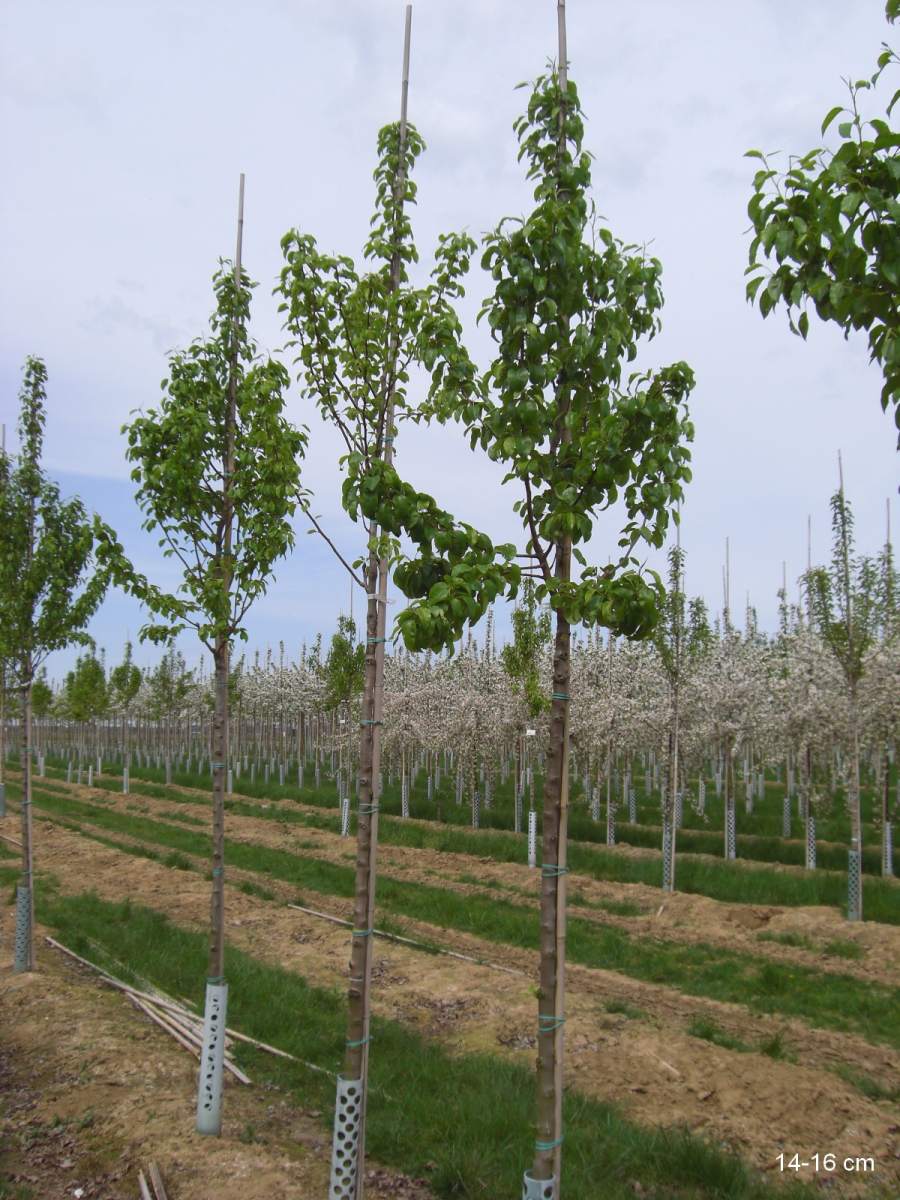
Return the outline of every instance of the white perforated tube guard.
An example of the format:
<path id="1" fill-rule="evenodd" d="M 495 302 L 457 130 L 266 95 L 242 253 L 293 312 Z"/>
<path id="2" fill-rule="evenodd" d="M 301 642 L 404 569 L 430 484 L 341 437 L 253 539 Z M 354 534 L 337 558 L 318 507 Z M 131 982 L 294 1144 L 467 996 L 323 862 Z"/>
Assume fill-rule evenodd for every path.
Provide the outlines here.
<path id="1" fill-rule="evenodd" d="M 891 822 L 885 822 L 883 830 L 883 851 L 882 874 L 886 876 L 893 876 L 893 834 Z M 2 785 L 0 785 L 0 791 L 2 791 Z"/>
<path id="2" fill-rule="evenodd" d="M 199 1133 L 217 1136 L 221 1133 L 221 1123 L 228 985 L 207 982 L 206 992 L 202 1051 L 201 1055 L 197 1104 L 196 1128 Z"/>
<path id="3" fill-rule="evenodd" d="M 530 1173 L 526 1172 L 524 1176 L 523 1185 L 522 1200 L 553 1200 L 556 1195 L 556 1183 L 554 1178 L 547 1180 L 539 1180 L 533 1179 Z"/>
<path id="4" fill-rule="evenodd" d="M 16 894 L 16 916 L 14 970 L 18 972 L 28 971 L 29 965 L 31 942 L 31 890 L 26 886 L 18 884 Z"/>
<path id="5" fill-rule="evenodd" d="M 816 840 L 816 826 L 815 817 L 811 815 L 807 818 L 806 843 L 806 869 L 816 869 L 816 853 L 817 849 Z"/>
<path id="6" fill-rule="evenodd" d="M 338 1075 L 336 1097 L 329 1200 L 356 1200 L 356 1188 L 361 1112 L 362 1080 L 350 1080 Z"/>

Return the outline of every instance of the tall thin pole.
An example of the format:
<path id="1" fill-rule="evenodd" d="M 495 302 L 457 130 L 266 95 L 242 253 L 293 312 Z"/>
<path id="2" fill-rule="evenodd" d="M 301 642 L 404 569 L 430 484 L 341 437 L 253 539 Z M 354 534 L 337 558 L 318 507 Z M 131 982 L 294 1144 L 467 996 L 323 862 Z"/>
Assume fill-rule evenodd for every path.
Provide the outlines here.
<path id="1" fill-rule="evenodd" d="M 559 1200 L 561 1185 L 563 1122 L 565 982 L 567 925 L 567 895 L 566 878 L 569 776 L 569 704 L 566 698 L 564 706 L 563 744 L 562 748 L 557 859 L 558 869 L 556 911 L 556 970 L 554 1012 L 556 1021 L 555 1040 L 555 1102 L 553 1172 L 556 1181 L 555 1200 Z M 561 98 L 560 109 L 559 154 L 561 159 L 566 149 L 566 99 L 568 87 L 568 72 L 566 10 L 565 0 L 557 0 L 558 47 L 558 70 Z M 571 541 L 567 537 L 563 550 L 566 579 L 568 577 Z M 562 437 L 565 442 L 571 439 L 571 432 L 564 426 Z"/>
<path id="2" fill-rule="evenodd" d="M 221 1128 L 224 1039 L 222 1035 L 227 1020 L 227 987 L 225 979 L 225 794 L 229 753 L 229 706 L 228 683 L 230 662 L 233 567 L 232 563 L 234 508 L 232 492 L 235 468 L 236 416 L 240 345 L 240 297 L 245 177 L 240 174 L 236 248 L 234 266 L 235 309 L 231 329 L 232 341 L 226 395 L 224 442 L 222 449 L 222 509 L 221 540 L 216 542 L 216 563 L 223 602 L 224 623 L 216 631 L 213 647 L 214 669 L 214 707 L 209 747 L 212 771 L 212 878 L 210 912 L 210 935 L 201 1068 L 198 1087 L 196 1127 L 200 1134 L 219 1136 Z"/>
<path id="3" fill-rule="evenodd" d="M 362 1200 L 365 1193 L 365 1140 L 367 1111 L 371 1002 L 372 939 L 368 932 L 373 928 L 375 914 L 381 761 L 381 730 L 384 708 L 384 688 L 386 621 L 389 564 L 386 556 L 371 553 L 365 573 L 367 597 L 366 630 L 367 675 L 363 703 L 363 742 L 360 767 L 360 799 L 357 838 L 357 892 L 354 916 L 357 932 L 352 949 L 348 1028 L 350 1032 L 342 1080 L 358 1080 L 360 1095 L 355 1184 L 355 1200 Z M 399 167 L 394 184 L 395 212 L 402 206 L 406 188 L 405 159 L 408 125 L 408 105 L 412 4 L 406 4 L 398 148 Z M 399 350 L 397 329 L 390 332 L 384 382 L 386 390 L 381 458 L 389 467 L 393 461 L 396 367 Z M 398 291 L 402 277 L 401 249 L 396 244 L 390 262 L 390 292 Z M 335 1176 L 336 1150 L 333 1154 L 330 1197 L 346 1195 Z M 365 870 L 365 884 L 360 880 L 359 871 Z M 378 537 L 378 529 L 372 528 L 373 539 Z M 339 1089 L 338 1116 L 341 1105 L 341 1094 Z"/>
<path id="4" fill-rule="evenodd" d="M 6 715 L 5 711 L 6 695 L 6 665 L 4 660 L 0 659 L 0 814 L 5 813 L 5 786 L 6 728 Z M 5 423 L 0 423 L 0 457 L 5 456 L 5 449 L 6 427 Z"/>

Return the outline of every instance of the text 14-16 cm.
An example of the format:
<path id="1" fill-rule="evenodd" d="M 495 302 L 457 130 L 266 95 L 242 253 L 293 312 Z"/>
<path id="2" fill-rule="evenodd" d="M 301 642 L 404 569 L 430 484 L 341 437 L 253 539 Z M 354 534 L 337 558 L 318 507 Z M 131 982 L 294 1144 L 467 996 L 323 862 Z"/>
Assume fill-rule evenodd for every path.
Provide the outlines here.
<path id="1" fill-rule="evenodd" d="M 782 1171 L 790 1170 L 797 1171 L 811 1167 L 815 1172 L 822 1171 L 832 1172 L 838 1169 L 842 1169 L 846 1172 L 857 1172 L 861 1173 L 874 1172 L 875 1168 L 875 1160 L 871 1157 L 848 1157 L 841 1159 L 833 1153 L 827 1153 L 823 1154 L 815 1153 L 806 1158 L 802 1159 L 799 1154 L 788 1155 L 781 1153 L 776 1156 Z"/>

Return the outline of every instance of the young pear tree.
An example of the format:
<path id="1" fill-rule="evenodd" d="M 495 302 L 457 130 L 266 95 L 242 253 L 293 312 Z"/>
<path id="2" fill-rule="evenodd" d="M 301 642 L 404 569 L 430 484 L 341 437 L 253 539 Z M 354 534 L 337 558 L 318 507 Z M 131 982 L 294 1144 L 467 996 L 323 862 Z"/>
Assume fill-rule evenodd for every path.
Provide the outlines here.
<path id="1" fill-rule="evenodd" d="M 86 628 L 101 602 L 108 586 L 107 572 L 95 566 L 93 526 L 80 499 L 62 500 L 57 486 L 46 478 L 40 464 L 45 425 L 47 370 L 41 358 L 27 358 L 20 398 L 19 453 L 15 462 L 4 451 L 0 452 L 0 661 L 6 664 L 21 698 L 22 799 L 21 804 L 22 875 L 17 894 L 15 969 L 33 971 L 34 884 L 31 798 L 32 790 L 32 694 L 36 673 L 49 654 L 73 644 L 90 644 Z"/>
<path id="2" fill-rule="evenodd" d="M 679 740 L 681 731 L 681 709 L 685 686 L 692 666 L 709 646 L 710 638 L 705 606 L 702 601 L 696 600 L 687 605 L 683 586 L 684 554 L 679 542 L 669 551 L 669 581 L 660 621 L 652 638 L 668 685 L 669 698 L 668 729 L 668 760 L 667 783 L 663 804 L 663 891 L 675 891 L 675 864 L 677 825 L 676 813 L 681 769 Z"/>
<path id="3" fill-rule="evenodd" d="M 515 788 L 518 795 L 524 789 L 526 721 L 537 719 L 550 710 L 550 702 L 542 685 L 541 669 L 544 653 L 551 639 L 551 621 L 549 613 L 541 609 L 535 596 L 535 582 L 529 578 L 523 582 L 521 598 L 513 610 L 511 617 L 513 640 L 502 647 L 500 657 L 503 668 L 517 697 L 519 717 L 516 733 L 517 767 Z"/>
<path id="4" fill-rule="evenodd" d="M 103 529 L 104 553 L 118 582 L 147 606 L 155 618 L 141 630 L 141 638 L 164 642 L 190 627 L 213 658 L 215 699 L 212 733 L 213 784 L 211 917 L 203 1049 L 197 1107 L 197 1131 L 217 1135 L 221 1127 L 221 1091 L 227 1000 L 224 954 L 224 798 L 228 752 L 228 688 L 230 651 L 235 638 L 246 640 L 245 620 L 253 602 L 265 593 L 276 564 L 295 543 L 291 517 L 304 498 L 299 465 L 307 443 L 306 432 L 294 429 L 282 415 L 289 374 L 276 360 L 260 356 L 247 331 L 252 286 L 241 266 L 243 175 L 236 264 L 222 263 L 213 280 L 217 306 L 211 320 L 211 336 L 171 356 L 161 404 L 125 427 L 137 500 L 145 514 L 144 529 L 158 531 L 163 554 L 180 562 L 183 573 L 177 592 L 168 593 L 134 571 L 111 530 Z"/>
<path id="5" fill-rule="evenodd" d="M 545 1196 L 558 1187 L 562 1134 L 566 844 L 568 812 L 568 762 L 572 624 L 600 625 L 631 638 L 649 637 L 659 617 L 663 588 L 657 575 L 645 572 L 635 551 L 641 542 L 662 546 L 672 508 L 682 499 L 682 483 L 689 479 L 687 442 L 693 434 L 684 406 L 694 378 L 685 363 L 623 379 L 623 365 L 636 357 L 639 339 L 657 332 L 661 265 L 597 225 L 588 198 L 592 160 L 582 148 L 584 130 L 577 88 L 567 79 L 564 4 L 559 2 L 560 69 L 539 79 L 515 130 L 535 188 L 536 207 L 527 218 L 504 222 L 486 238 L 482 264 L 495 280 L 495 291 L 482 306 L 496 344 L 496 357 L 480 379 L 459 345 L 451 363 L 426 344 L 425 361 L 432 370 L 432 389 L 423 412 L 464 424 L 471 443 L 507 467 L 506 480 L 518 484 L 523 494 L 514 507 L 522 521 L 538 600 L 548 600 L 555 617 L 550 730 L 544 782 L 538 1052 L 537 1138 L 532 1169 L 525 1175 L 525 1196 Z M 410 648 L 439 644 L 448 635 L 442 622 L 452 590 L 421 556 L 394 572 L 397 583 L 414 602 L 397 620 Z M 601 568 L 589 566 L 578 545 L 589 541 L 599 515 L 618 500 L 625 510 L 618 559 Z M 515 586 L 506 546 L 503 561 L 490 567 L 506 586 Z M 457 589 L 471 584 L 464 572 L 453 571 L 449 582 Z M 374 485 L 383 503 L 392 496 L 379 480 Z M 582 564 L 581 578 L 572 578 L 572 557 Z"/>
<path id="6" fill-rule="evenodd" d="M 128 743 L 127 732 L 132 706 L 139 693 L 143 679 L 142 671 L 134 663 L 132 657 L 132 645 L 130 640 L 125 643 L 123 661 L 109 672 L 109 692 L 112 705 L 122 715 L 123 745 L 127 747 Z M 129 753 L 126 748 L 126 758 Z"/>
<path id="7" fill-rule="evenodd" d="M 428 576 L 427 587 L 442 581 L 449 623 L 458 639 L 466 620 L 481 615 L 503 586 L 491 541 L 438 507 L 433 498 L 401 481 L 394 464 L 398 422 L 415 413 L 407 394 L 411 367 L 426 357 L 441 361 L 452 375 L 472 369 L 457 351 L 458 319 L 453 309 L 474 243 L 464 236 L 441 237 L 431 283 L 418 289 L 410 284 L 409 268 L 418 258 L 407 210 L 417 193 L 410 174 L 425 144 L 407 118 L 411 6 L 407 7 L 400 121 L 379 131 L 376 176 L 376 207 L 363 255 L 373 267 L 361 272 L 349 257 L 322 254 L 312 236 L 293 229 L 281 240 L 285 261 L 280 287 L 282 307 L 307 395 L 339 433 L 347 451 L 342 458 L 344 510 L 365 532 L 365 552 L 353 564 L 338 556 L 367 597 L 365 671 L 360 736 L 356 883 L 345 1061 L 338 1083 L 331 1196 L 360 1196 L 363 1190 L 372 956 L 370 931 L 374 927 L 378 810 L 384 695 L 388 553 L 401 533 L 407 533 L 419 551 L 418 563 L 401 567 L 395 581 L 402 587 L 404 570 Z M 409 628 L 403 632 L 411 648 L 443 647 L 447 634 L 436 626 L 419 637 Z M 337 551 L 316 517 L 306 508 L 313 525 Z"/>
<path id="8" fill-rule="evenodd" d="M 94 746 L 88 747 L 83 743 L 87 724 L 91 723 L 96 730 L 96 721 L 107 713 L 109 705 L 107 681 L 103 666 L 92 649 L 88 654 L 78 656 L 74 669 L 67 673 L 63 687 L 61 702 L 65 712 L 72 719 L 82 725 L 82 745 L 79 753 L 82 758 L 87 751 L 96 750 L 96 736 Z M 34 708 L 34 697 L 31 704 Z"/>
<path id="9" fill-rule="evenodd" d="M 364 688 L 366 646 L 357 642 L 355 622 L 349 617 L 341 615 L 338 619 L 338 631 L 333 634 L 323 669 L 325 689 L 324 702 L 326 708 L 343 715 L 342 719 L 347 725 L 346 793 L 349 797 L 349 785 L 351 770 L 351 714 L 356 700 Z"/>
<path id="10" fill-rule="evenodd" d="M 848 865 L 848 920 L 862 920 L 863 902 L 861 861 L 862 843 L 862 824 L 860 802 L 860 687 L 870 652 L 876 644 L 886 616 L 877 563 L 867 556 L 855 556 L 852 513 L 844 493 L 842 473 L 840 487 L 831 499 L 833 540 L 832 561 L 829 568 L 816 568 L 808 572 L 807 580 L 813 624 L 840 668 L 845 685 L 849 731 L 849 761 L 846 772 L 846 800 L 850 819 L 851 837 Z"/>

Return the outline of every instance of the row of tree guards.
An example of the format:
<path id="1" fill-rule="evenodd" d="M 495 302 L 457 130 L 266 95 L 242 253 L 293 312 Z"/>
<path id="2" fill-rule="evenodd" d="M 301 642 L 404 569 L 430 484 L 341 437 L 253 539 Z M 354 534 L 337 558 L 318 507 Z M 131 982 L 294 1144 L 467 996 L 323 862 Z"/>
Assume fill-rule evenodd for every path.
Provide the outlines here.
<path id="1" fill-rule="evenodd" d="M 525 806 L 542 820 L 535 1142 L 523 1183 L 524 1200 L 559 1198 L 561 1182 L 567 847 L 570 819 L 598 822 L 605 798 L 607 840 L 615 840 L 618 805 L 636 828 L 638 795 L 660 806 L 665 887 L 674 888 L 676 830 L 722 795 L 725 854 L 737 853 L 736 797 L 742 770 L 747 819 L 774 764 L 784 769 L 785 832 L 794 795 L 808 830 L 836 787 L 846 794 L 850 827 L 849 916 L 861 917 L 862 770 L 883 787 L 882 832 L 889 839 L 888 791 L 898 712 L 876 684 L 896 666 L 896 601 L 889 545 L 882 568 L 855 558 L 842 484 L 835 501 L 836 556 L 832 569 L 806 573 L 806 608 L 784 607 L 782 635 L 775 643 L 731 626 L 728 598 L 719 628 L 711 632 L 700 607 L 685 605 L 681 548 L 672 551 L 669 589 L 642 565 L 644 546 L 663 547 L 689 477 L 691 369 L 684 362 L 630 376 L 622 370 L 659 328 L 661 265 L 599 226 L 590 197 L 591 168 L 577 88 L 568 77 L 565 0 L 557 0 L 558 64 L 535 82 L 515 132 L 535 197 L 531 213 L 484 236 L 481 262 L 494 287 L 480 310 L 493 337 L 493 358 L 484 372 L 471 359 L 456 309 L 477 244 L 465 234 L 441 236 L 428 282 L 416 287 L 409 276 L 418 258 L 407 211 L 417 192 L 411 174 L 425 143 L 408 120 L 411 5 L 406 10 L 400 119 L 379 132 L 375 211 L 360 270 L 349 257 L 323 254 L 311 235 L 293 228 L 281 240 L 280 307 L 302 390 L 344 440 L 342 506 L 362 531 L 358 558 L 347 562 L 314 512 L 300 476 L 308 435 L 283 416 L 290 375 L 278 359 L 260 355 L 248 332 L 252 284 L 242 266 L 244 179 L 240 180 L 236 255 L 214 275 L 216 306 L 209 337 L 171 356 L 161 402 L 127 426 L 127 454 L 145 522 L 183 572 L 177 591 L 167 592 L 137 571 L 110 527 L 59 496 L 40 468 L 47 374 L 39 358 L 26 362 L 17 460 L 0 453 L 0 659 L 5 687 L 0 732 L 19 727 L 23 874 L 17 893 L 16 965 L 33 970 L 32 774 L 60 764 L 71 779 L 93 782 L 117 759 L 127 788 L 131 769 L 199 770 L 211 776 L 213 849 L 210 936 L 196 1128 L 219 1134 L 228 992 L 225 974 L 225 797 L 243 782 L 329 786 L 356 809 L 357 862 L 344 1062 L 336 1093 L 330 1200 L 360 1200 L 363 1194 L 379 812 L 398 779 L 401 815 L 423 801 L 448 813 L 470 803 L 473 825 L 493 818 L 507 793 L 513 827 L 522 830 Z M 250 610 L 295 542 L 292 519 L 299 508 L 367 597 L 363 645 L 342 625 L 324 662 L 309 653 L 287 671 L 239 670 L 231 659 Z M 504 466 L 523 533 L 518 544 L 496 545 L 397 473 L 399 431 L 406 420 L 460 424 L 470 444 Z M 111 581 L 139 599 L 152 616 L 140 635 L 161 644 L 192 628 L 212 658 L 210 682 L 189 679 L 173 650 L 147 675 L 127 660 L 111 674 L 89 653 L 55 695 L 38 673 L 52 651 L 88 641 L 88 624 Z M 440 658 L 500 598 L 519 600 L 511 645 Z M 582 553 L 601 513 L 622 512 L 618 557 L 598 569 Z M 410 602 L 387 630 L 389 577 Z M 842 700 L 824 713 L 818 671 Z M 424 400 L 407 394 L 413 369 L 426 380 Z M 409 652 L 385 656 L 385 643 L 395 633 Z"/>
<path id="2" fill-rule="evenodd" d="M 485 761 L 448 749 L 437 751 L 415 747 L 387 757 L 378 782 L 379 794 L 389 791 L 381 810 L 402 816 L 525 833 L 536 810 L 544 768 L 543 754 L 521 754 L 517 738 Z M 751 821 L 752 837 L 763 824 L 765 835 L 790 841 L 801 835 L 806 845 L 805 868 L 816 868 L 816 811 L 791 761 L 759 769 L 748 756 L 728 763 L 719 751 L 700 762 L 697 776 L 686 767 L 674 793 L 672 829 L 712 830 L 713 807 L 721 821 L 721 851 L 726 859 L 737 859 L 738 809 Z M 570 790 L 576 810 L 603 828 L 602 840 L 608 845 L 630 840 L 626 825 L 656 828 L 663 851 L 662 887 L 675 891 L 674 844 L 666 817 L 670 789 L 667 761 L 650 750 L 631 755 L 570 757 Z M 71 748 L 73 729 L 34 722 L 40 746 L 33 749 L 33 776 L 40 779 L 49 774 L 81 787 L 120 777 L 125 794 L 131 779 L 162 778 L 169 783 L 213 777 L 209 745 L 198 741 L 180 747 L 175 758 L 142 748 L 124 749 L 121 743 L 104 741 L 90 760 Z M 226 794 L 260 791 L 278 800 L 284 793 L 302 795 L 356 812 L 361 791 L 355 757 L 342 763 L 342 745 L 328 735 L 329 723 L 322 723 L 326 741 L 319 743 L 312 732 L 304 756 L 287 759 L 257 750 L 229 760 L 226 770 Z M 900 786 L 892 747 L 886 754 L 863 755 L 860 769 L 870 797 L 861 824 L 882 840 L 878 869 L 885 877 L 894 875 L 892 821 L 900 802 Z M 839 749 L 834 750 L 831 765 L 832 804 L 826 809 L 827 830 L 842 821 L 840 794 L 847 771 Z M 22 767 L 19 752 L 7 756 L 7 766 Z M 15 738 L 17 730 L 10 722 L 6 736 Z M 875 870 L 871 856 L 866 870 Z M 285 730 L 293 739 L 296 728 Z"/>

